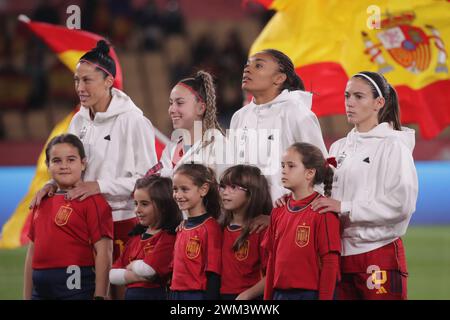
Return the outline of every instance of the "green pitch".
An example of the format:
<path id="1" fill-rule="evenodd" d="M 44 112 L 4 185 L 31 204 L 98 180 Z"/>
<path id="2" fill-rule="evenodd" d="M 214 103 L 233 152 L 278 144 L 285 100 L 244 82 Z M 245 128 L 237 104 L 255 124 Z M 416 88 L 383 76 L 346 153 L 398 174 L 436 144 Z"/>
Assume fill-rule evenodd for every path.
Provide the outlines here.
<path id="1" fill-rule="evenodd" d="M 410 275 L 408 286 L 409 299 L 443 299 L 450 300 L 450 226 L 446 226 L 420 227 L 410 227 L 407 234 L 404 238 L 404 242 L 406 249 L 408 266 Z M 26 247 L 14 250 L 0 250 L 0 299 L 21 299 L 22 295 L 23 275 L 23 264 L 26 252 Z"/>

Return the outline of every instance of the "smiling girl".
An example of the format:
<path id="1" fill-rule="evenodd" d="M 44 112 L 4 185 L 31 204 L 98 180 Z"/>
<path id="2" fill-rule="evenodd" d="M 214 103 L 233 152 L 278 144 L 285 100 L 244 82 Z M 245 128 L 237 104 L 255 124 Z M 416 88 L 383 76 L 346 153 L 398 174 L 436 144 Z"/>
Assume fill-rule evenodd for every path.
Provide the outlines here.
<path id="1" fill-rule="evenodd" d="M 171 267 L 173 260 L 173 251 L 175 240 L 175 229 L 181 220 L 181 213 L 172 197 L 172 179 L 156 176 L 150 176 L 137 180 L 134 193 L 135 211 L 139 223 L 130 233 L 130 238 L 122 255 L 115 262 L 110 273 L 110 282 L 116 285 L 127 285 L 125 300 L 167 300 L 167 293 L 166 289 L 168 280 L 171 274 Z"/>
<path id="2" fill-rule="evenodd" d="M 25 262 L 24 291 L 24 299 L 32 299 L 36 300 L 51 299 L 71 300 L 76 299 L 105 299 L 108 292 L 108 274 L 112 260 L 112 246 L 113 226 L 111 208 L 101 195 L 93 195 L 86 198 L 82 201 L 74 201 L 67 198 L 67 192 L 73 189 L 82 179 L 82 175 L 86 168 L 86 159 L 82 142 L 75 136 L 68 133 L 55 137 L 49 142 L 45 150 L 47 167 L 50 175 L 57 187 L 56 191 L 54 196 L 44 198 L 39 205 L 33 209 L 30 230 L 28 235 L 31 241 Z"/>
<path id="3" fill-rule="evenodd" d="M 217 183 L 215 179 L 215 174 L 211 169 L 199 164 L 182 164 L 175 172 L 173 179 L 173 197 L 181 210 L 186 212 L 188 217 L 186 222 L 180 228 L 177 234 L 174 253 L 174 260 L 170 299 L 175 300 L 210 300 L 219 298 L 221 266 L 221 256 L 222 234 L 221 228 L 216 220 L 220 214 L 220 202 Z"/>

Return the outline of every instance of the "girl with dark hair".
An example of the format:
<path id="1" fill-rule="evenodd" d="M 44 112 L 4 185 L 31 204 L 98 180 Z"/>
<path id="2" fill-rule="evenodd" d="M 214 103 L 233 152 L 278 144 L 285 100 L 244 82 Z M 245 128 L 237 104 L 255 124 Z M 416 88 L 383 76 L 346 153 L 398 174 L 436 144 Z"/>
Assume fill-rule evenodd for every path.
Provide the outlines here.
<path id="1" fill-rule="evenodd" d="M 272 211 L 271 220 L 263 246 L 268 250 L 269 258 L 267 270 L 264 299 L 287 300 L 298 300 L 333 299 L 336 283 L 339 278 L 339 256 L 341 249 L 339 222 L 337 215 L 331 212 L 321 214 L 311 208 L 311 202 L 324 197 L 314 190 L 314 185 L 323 183 L 325 187 L 325 194 L 330 195 L 333 176 L 333 170 L 330 166 L 330 160 L 325 160 L 320 149 L 308 143 L 295 143 L 287 149 L 282 158 L 281 166 L 283 186 L 293 193 L 287 197 L 285 206 L 276 208 Z"/>
<path id="2" fill-rule="evenodd" d="M 221 265 L 222 232 L 220 226 L 216 220 L 220 214 L 220 201 L 218 187 L 213 170 L 200 164 L 184 164 L 176 169 L 173 179 L 173 196 L 181 211 L 185 211 L 188 217 L 184 224 L 178 230 L 175 244 L 173 270 L 170 299 L 175 300 L 210 300 L 219 298 Z"/>
<path id="3" fill-rule="evenodd" d="M 74 77 L 75 83 L 75 89 L 80 99 L 81 107 L 72 119 L 68 131 L 78 136 L 83 143 L 87 154 L 88 164 L 83 180 L 67 193 L 68 199 L 78 199 L 83 200 L 91 195 L 102 194 L 113 209 L 114 229 L 114 261 L 119 256 L 128 238 L 127 232 L 137 223 L 133 211 L 134 205 L 131 196 L 136 180 L 142 176 L 157 163 L 155 148 L 154 132 L 151 122 L 144 116 L 142 112 L 124 92 L 112 87 L 116 71 L 114 60 L 109 56 L 109 45 L 102 39 L 96 47 L 81 57 L 77 65 Z M 39 191 L 33 201 L 32 206 L 39 203 L 43 197 L 55 191 L 54 183 L 50 182 Z"/>
<path id="4" fill-rule="evenodd" d="M 204 71 L 198 71 L 195 76 L 181 80 L 174 86 L 170 94 L 168 111 L 173 123 L 174 132 L 172 135 L 173 143 L 167 145 L 162 155 L 161 160 L 163 167 L 163 175 L 172 175 L 173 171 L 184 163 L 199 163 L 210 167 L 219 175 L 222 170 L 223 164 L 222 158 L 224 147 L 224 133 L 217 120 L 216 95 L 212 76 L 208 73 Z M 194 128 L 199 128 L 196 133 Z"/>
<path id="5" fill-rule="evenodd" d="M 329 151 L 337 160 L 337 168 L 333 187 L 332 198 L 320 198 L 311 205 L 315 210 L 335 212 L 339 214 L 342 226 L 342 258 L 341 263 L 342 280 L 337 289 L 339 299 L 407 299 L 407 271 L 404 247 L 401 238 L 406 232 L 412 214 L 415 210 L 418 191 L 418 182 L 412 154 L 415 142 L 414 130 L 402 127 L 399 118 L 399 106 L 396 92 L 383 76 L 377 73 L 365 71 L 355 75 L 348 81 L 345 92 L 345 104 L 348 122 L 355 126 L 346 137 L 334 142 Z"/>
<path id="6" fill-rule="evenodd" d="M 115 262 L 109 274 L 111 283 L 117 285 L 127 285 L 125 300 L 167 300 L 166 286 L 171 273 L 171 267 L 173 260 L 173 252 L 175 241 L 175 229 L 181 220 L 181 213 L 172 197 L 172 179 L 156 176 L 149 176 L 137 180 L 134 192 L 135 212 L 139 222 L 130 233 L 131 237 L 127 244 L 123 253 Z"/>
<path id="7" fill-rule="evenodd" d="M 66 198 L 67 192 L 75 187 L 82 179 L 82 175 L 86 168 L 85 152 L 82 143 L 76 136 L 69 134 L 54 137 L 48 144 L 45 151 L 48 170 L 57 187 L 54 196 L 44 198 L 39 205 L 33 209 L 30 230 L 28 236 L 31 240 L 26 258 L 24 272 L 24 299 L 42 300 L 47 299 L 57 300 L 104 299 L 108 293 L 108 274 L 112 261 L 112 253 L 113 221 L 110 207 L 103 197 L 97 194 L 80 201 L 71 200 Z M 77 284 L 72 280 L 77 278 L 81 282 Z"/>
<path id="8" fill-rule="evenodd" d="M 272 209 L 272 203 L 267 180 L 257 167 L 244 165 L 238 165 L 227 169 L 221 177 L 219 188 L 224 213 L 221 218 L 221 225 L 223 229 L 222 263 L 221 294 L 222 299 L 229 300 L 233 299 L 242 300 L 251 300 L 263 296 L 265 278 L 262 274 L 265 272 L 266 256 L 261 244 L 266 232 L 250 233 L 250 227 L 252 220 L 262 214 L 269 215 Z"/>
<path id="9" fill-rule="evenodd" d="M 268 49 L 257 53 L 250 57 L 244 68 L 242 83 L 242 89 L 253 96 L 252 101 L 233 115 L 230 126 L 229 142 L 234 144 L 235 163 L 253 164 L 259 167 L 268 178 L 270 183 L 272 199 L 277 199 L 288 191 L 282 187 L 279 174 L 279 165 L 282 154 L 287 147 L 296 142 L 307 142 L 316 146 L 326 155 L 326 150 L 317 116 L 311 111 L 312 99 L 312 94 L 305 92 L 303 82 L 296 73 L 291 59 L 282 52 L 272 49 Z"/>

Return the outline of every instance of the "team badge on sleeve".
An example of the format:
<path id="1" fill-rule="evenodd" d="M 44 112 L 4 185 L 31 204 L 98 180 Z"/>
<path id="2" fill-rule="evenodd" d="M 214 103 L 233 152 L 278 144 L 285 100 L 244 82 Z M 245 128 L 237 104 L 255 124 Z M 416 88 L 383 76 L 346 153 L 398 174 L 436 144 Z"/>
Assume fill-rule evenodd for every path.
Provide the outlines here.
<path id="1" fill-rule="evenodd" d="M 194 259 L 198 257 L 200 252 L 201 246 L 201 240 L 196 236 L 190 238 L 186 245 L 186 256 L 190 259 Z"/>
<path id="2" fill-rule="evenodd" d="M 56 225 L 60 226 L 64 226 L 68 221 L 71 214 L 73 210 L 71 207 L 65 206 L 61 206 L 58 211 L 55 217 L 55 221 Z"/>
<path id="3" fill-rule="evenodd" d="M 304 247 L 309 243 L 310 231 L 310 226 L 307 226 L 303 225 L 301 226 L 297 226 L 295 241 L 296 244 L 300 247 Z"/>
<path id="4" fill-rule="evenodd" d="M 249 244 L 250 244 L 249 240 L 246 240 L 239 249 L 239 250 L 235 252 L 235 257 L 238 261 L 242 261 L 246 259 L 247 259 L 249 252 Z"/>

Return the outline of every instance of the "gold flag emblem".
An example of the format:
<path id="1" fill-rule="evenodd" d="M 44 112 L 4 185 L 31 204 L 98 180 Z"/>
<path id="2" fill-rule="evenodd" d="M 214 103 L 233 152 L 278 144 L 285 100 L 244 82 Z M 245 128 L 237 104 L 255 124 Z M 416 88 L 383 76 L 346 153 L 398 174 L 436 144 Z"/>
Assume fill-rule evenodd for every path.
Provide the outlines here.
<path id="1" fill-rule="evenodd" d="M 300 247 L 304 247 L 309 243 L 310 231 L 310 226 L 307 226 L 303 225 L 301 226 L 297 226 L 295 241 L 298 246 Z"/>
<path id="2" fill-rule="evenodd" d="M 69 218 L 73 210 L 71 207 L 65 206 L 61 206 L 58 211 L 55 217 L 55 221 L 56 225 L 61 226 L 65 226 L 63 225 L 67 224 Z"/>

